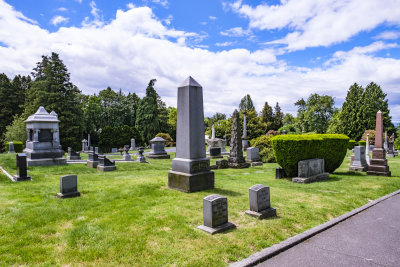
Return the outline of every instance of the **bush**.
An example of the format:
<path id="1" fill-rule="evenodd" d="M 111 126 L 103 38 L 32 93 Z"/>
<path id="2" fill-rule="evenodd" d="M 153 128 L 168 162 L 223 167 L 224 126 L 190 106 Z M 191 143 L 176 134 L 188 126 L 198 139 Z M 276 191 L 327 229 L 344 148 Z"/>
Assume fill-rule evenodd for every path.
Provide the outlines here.
<path id="1" fill-rule="evenodd" d="M 366 130 L 363 134 L 361 139 L 362 141 L 366 141 L 367 135 L 368 133 L 369 135 L 369 144 L 372 145 L 374 144 L 375 140 L 375 130 Z"/>
<path id="2" fill-rule="evenodd" d="M 13 141 L 14 145 L 14 149 L 16 153 L 22 153 L 24 148 L 23 143 L 24 142 L 18 141 Z M 5 142 L 4 144 L 4 148 L 5 152 L 8 152 L 9 148 L 9 142 Z"/>
<path id="3" fill-rule="evenodd" d="M 158 137 L 160 137 L 166 140 L 166 146 L 168 147 L 172 147 L 174 145 L 174 141 L 171 136 L 167 133 L 159 133 L 155 136 Z"/>
<path id="4" fill-rule="evenodd" d="M 354 140 L 349 140 L 348 149 L 351 149 L 349 150 L 353 149 L 356 144 L 356 141 Z"/>
<path id="5" fill-rule="evenodd" d="M 250 140 L 250 143 L 252 147 L 257 147 L 259 150 L 260 155 L 260 159 L 264 162 L 269 163 L 276 162 L 275 159 L 272 148 L 271 141 L 270 141 L 272 137 L 263 135 L 261 136 Z"/>
<path id="6" fill-rule="evenodd" d="M 297 127 L 296 126 L 295 124 L 288 124 L 278 129 L 278 131 L 281 135 L 283 130 L 287 131 L 286 132 L 286 134 L 301 134 L 301 130 Z"/>
<path id="7" fill-rule="evenodd" d="M 396 138 L 398 139 L 395 139 L 394 146 L 395 144 L 395 149 L 398 150 L 400 149 L 400 138 Z"/>
<path id="8" fill-rule="evenodd" d="M 298 162 L 302 160 L 317 158 L 322 158 L 325 162 L 325 171 L 331 173 L 341 165 L 347 152 L 347 148 L 349 143 L 349 139 L 347 136 L 339 134 L 316 134 L 312 135 L 283 135 L 277 136 L 271 139 L 274 155 L 278 164 L 285 169 L 286 174 L 290 177 L 294 177 L 297 176 L 298 166 Z"/>
<path id="9" fill-rule="evenodd" d="M 358 144 L 358 146 L 366 146 L 366 141 L 359 141 Z"/>

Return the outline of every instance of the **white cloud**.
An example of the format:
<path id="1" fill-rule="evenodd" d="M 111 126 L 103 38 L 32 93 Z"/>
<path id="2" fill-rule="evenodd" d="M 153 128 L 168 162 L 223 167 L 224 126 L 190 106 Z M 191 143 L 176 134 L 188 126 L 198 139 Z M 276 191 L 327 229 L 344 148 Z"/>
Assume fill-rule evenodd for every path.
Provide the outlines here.
<path id="1" fill-rule="evenodd" d="M 220 43 L 216 43 L 215 45 L 220 47 L 224 47 L 231 46 L 235 43 L 233 42 L 224 42 Z"/>
<path id="2" fill-rule="evenodd" d="M 59 24 L 64 24 L 69 21 L 69 18 L 64 17 L 60 15 L 56 15 L 58 16 L 54 16 L 51 20 L 50 23 L 54 25 L 55 26 L 57 26 Z"/>
<path id="3" fill-rule="evenodd" d="M 150 2 L 161 5 L 162 6 L 165 8 L 167 8 L 169 4 L 168 0 L 141 0 L 146 3 Z"/>
<path id="4" fill-rule="evenodd" d="M 173 19 L 173 15 L 169 14 L 171 15 L 167 15 L 169 16 L 165 19 L 164 18 L 164 22 L 166 25 L 170 25 Z"/>
<path id="5" fill-rule="evenodd" d="M 81 4 L 82 2 L 82 0 L 77 0 L 75 1 Z"/>
<path id="6" fill-rule="evenodd" d="M 104 23 L 103 16 L 100 15 L 101 11 L 101 10 L 97 8 L 95 1 L 91 1 L 89 5 L 91 7 L 91 11 L 90 12 L 93 17 L 93 21 L 92 19 L 91 21 L 89 17 L 85 17 L 84 21 L 82 22 L 82 26 L 89 27 L 87 26 L 96 27 L 100 27 L 104 25 Z"/>
<path id="7" fill-rule="evenodd" d="M 68 9 L 64 7 L 61 7 L 56 10 L 62 12 L 67 12 L 68 10 Z"/>
<path id="8" fill-rule="evenodd" d="M 212 20 L 216 20 L 218 18 L 214 16 L 209 16 L 209 19 Z"/>
<path id="9" fill-rule="evenodd" d="M 225 31 L 221 31 L 220 34 L 224 36 L 235 37 L 242 37 L 250 34 L 250 32 L 249 30 L 245 30 L 241 27 L 235 27 L 230 29 L 229 29 Z"/>
<path id="10" fill-rule="evenodd" d="M 243 4 L 240 0 L 230 5 L 235 12 L 246 17 L 250 20 L 248 27 L 262 30 L 283 29 L 288 29 L 289 33 L 283 38 L 270 42 L 272 44 L 285 44 L 289 50 L 297 50 L 304 49 L 308 47 L 327 46 L 349 40 L 353 36 L 363 31 L 368 31 L 373 29 L 382 23 L 386 23 L 400 25 L 400 0 L 375 1 L 355 0 L 338 1 L 334 0 L 317 1 L 311 0 L 285 0 L 279 5 L 275 5 L 261 4 L 255 7 Z"/>
<path id="11" fill-rule="evenodd" d="M 135 8 L 135 5 L 133 3 L 129 3 L 125 6 L 127 6 L 127 8 L 131 9 Z"/>
<path id="12" fill-rule="evenodd" d="M 199 34 L 176 30 L 163 24 L 161 20 L 156 18 L 151 9 L 147 7 L 134 7 L 126 11 L 118 10 L 114 19 L 94 27 L 90 24 L 79 27 L 63 27 L 51 33 L 30 22 L 9 5 L 0 0 L 0 42 L 6 45 L 0 47 L 0 73 L 4 72 L 10 77 L 17 74 L 29 75 L 43 54 L 48 55 L 53 51 L 59 54 L 71 74 L 71 79 L 85 94 L 96 93 L 108 86 L 117 89 L 121 88 L 125 91 L 135 92 L 142 96 L 150 79 L 157 78 L 156 89 L 168 106 L 176 106 L 177 87 L 188 75 L 192 75 L 203 87 L 205 115 L 211 115 L 217 112 L 231 114 L 245 94 L 250 94 L 259 112 L 265 101 L 272 103 L 279 102 L 284 112 L 295 112 L 294 102 L 301 98 L 306 98 L 312 93 L 327 94 L 335 97 L 337 103 L 343 101 L 349 86 L 355 82 L 365 85 L 372 81 L 378 83 L 388 95 L 390 109 L 400 110 L 399 101 L 392 101 L 400 98 L 398 87 L 400 83 L 400 73 L 394 70 L 400 69 L 400 59 L 377 57 L 375 52 L 395 46 L 396 44 L 376 42 L 368 46 L 335 53 L 334 60 L 319 68 L 298 68 L 276 58 L 277 51 L 270 49 L 258 50 L 251 52 L 246 49 L 236 49 L 214 52 L 199 47 L 202 43 L 194 43 L 195 39 L 207 38 L 203 33 Z M 394 120 L 400 121 L 400 113 L 391 113 Z"/>
<path id="13" fill-rule="evenodd" d="M 376 39 L 392 40 L 399 39 L 400 37 L 400 31 L 385 31 L 381 33 L 374 37 Z"/>

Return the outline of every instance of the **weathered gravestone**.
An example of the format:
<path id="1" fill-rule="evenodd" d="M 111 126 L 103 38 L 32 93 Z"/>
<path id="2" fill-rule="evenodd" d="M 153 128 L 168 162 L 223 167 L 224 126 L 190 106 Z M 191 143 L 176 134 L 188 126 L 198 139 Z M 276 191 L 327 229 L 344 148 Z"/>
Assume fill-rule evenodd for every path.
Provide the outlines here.
<path id="1" fill-rule="evenodd" d="M 210 150 L 210 158 L 214 159 L 217 158 L 223 158 L 223 157 L 221 153 L 221 148 L 219 147 L 211 147 Z"/>
<path id="2" fill-rule="evenodd" d="M 384 148 L 383 147 L 383 143 L 382 139 L 383 135 L 383 127 L 382 112 L 378 111 L 376 115 L 376 123 L 375 140 L 375 144 L 372 153 L 372 158 L 368 167 L 367 175 L 368 175 L 391 176 L 391 172 L 389 170 L 389 166 L 387 165 L 386 152 Z"/>
<path id="3" fill-rule="evenodd" d="M 298 177 L 292 178 L 292 182 L 301 183 L 309 183 L 322 180 L 325 180 L 329 178 L 329 173 L 325 172 L 324 167 L 324 159 L 309 159 L 307 160 L 303 160 L 298 162 Z"/>
<path id="4" fill-rule="evenodd" d="M 88 150 L 87 140 L 85 139 L 83 139 L 82 142 L 82 152 L 84 152 Z"/>
<path id="5" fill-rule="evenodd" d="M 143 153 L 144 153 L 144 149 L 143 147 L 139 147 L 138 150 L 138 154 L 137 159 L 136 161 L 140 163 L 149 163 L 146 160 L 146 159 Z"/>
<path id="6" fill-rule="evenodd" d="M 165 150 L 165 146 L 166 140 L 161 137 L 155 137 L 150 141 L 152 150 L 151 151 L 148 155 L 148 158 L 157 159 L 169 159 L 170 157 L 170 156 Z"/>
<path id="7" fill-rule="evenodd" d="M 135 140 L 133 137 L 131 140 L 131 145 L 130 149 L 131 151 L 135 150 Z"/>
<path id="8" fill-rule="evenodd" d="M 221 159 L 216 161 L 216 165 L 218 169 L 224 169 L 229 168 L 229 165 L 227 160 L 225 159 Z"/>
<path id="9" fill-rule="evenodd" d="M 115 161 L 112 161 L 109 159 L 104 155 L 100 155 L 98 156 L 99 162 L 97 166 L 97 170 L 104 172 L 117 170 L 116 169 Z"/>
<path id="10" fill-rule="evenodd" d="M 221 232 L 225 231 L 229 229 L 236 228 L 236 226 L 228 221 L 228 207 L 227 198 L 217 194 L 207 196 L 203 200 L 203 225 L 197 227 L 198 228 L 212 235 Z"/>
<path id="11" fill-rule="evenodd" d="M 214 188 L 214 172 L 210 171 L 210 160 L 206 158 L 204 128 L 204 120 L 203 99 L 202 86 L 189 76 L 178 89 L 177 110 L 176 151 L 176 156 L 172 161 L 172 168 L 168 173 L 168 184 L 169 188 L 185 192 L 191 192 L 204 190 Z"/>
<path id="12" fill-rule="evenodd" d="M 124 148 L 124 152 L 122 160 L 125 161 L 133 161 L 133 160 L 130 155 L 129 152 L 129 146 L 125 146 Z"/>
<path id="13" fill-rule="evenodd" d="M 13 177 L 14 181 L 22 181 L 31 180 L 31 178 L 28 174 L 27 176 L 27 158 L 26 154 L 22 153 L 18 153 L 17 155 L 16 153 L 16 159 L 17 173 L 18 174 Z"/>
<path id="14" fill-rule="evenodd" d="M 269 187 L 259 184 L 258 184 L 249 188 L 249 198 L 250 210 L 249 210 L 245 212 L 246 214 L 259 219 L 262 219 L 270 217 L 276 216 L 276 209 L 271 207 L 270 204 L 270 191 Z"/>
<path id="15" fill-rule="evenodd" d="M 354 158 L 349 169 L 351 171 L 367 171 L 368 169 L 368 164 L 366 160 L 365 151 L 366 148 L 363 146 L 355 146 L 354 149 Z"/>
<path id="16" fill-rule="evenodd" d="M 235 110 L 232 116 L 231 136 L 230 151 L 230 156 L 228 157 L 228 161 L 229 167 L 234 168 L 246 168 L 250 167 L 250 163 L 246 162 L 243 156 L 242 145 L 241 133 L 241 129 L 239 121 L 239 114 L 237 110 Z"/>
<path id="17" fill-rule="evenodd" d="M 276 169 L 276 173 L 275 178 L 278 179 L 284 178 L 287 177 L 285 172 L 283 168 L 281 167 L 277 167 Z"/>
<path id="18" fill-rule="evenodd" d="M 395 152 L 394 143 L 394 132 L 389 139 L 387 153 L 387 157 L 395 157 L 395 153 L 393 152 Z"/>
<path id="19" fill-rule="evenodd" d="M 11 140 L 9 143 L 9 146 L 8 153 L 15 153 L 14 144 Z"/>
<path id="20" fill-rule="evenodd" d="M 81 157 L 79 152 L 77 152 L 73 151 L 71 147 L 68 147 L 68 151 L 67 160 L 81 160 Z"/>
<path id="21" fill-rule="evenodd" d="M 79 197 L 80 195 L 80 193 L 77 188 L 77 175 L 67 175 L 65 176 L 61 176 L 60 179 L 60 193 L 57 193 L 57 197 L 60 198 L 66 198 Z"/>
<path id="22" fill-rule="evenodd" d="M 243 150 L 247 150 L 248 146 L 249 147 L 247 135 L 247 128 L 246 113 L 244 112 L 243 130 L 242 142 L 242 146 Z"/>
<path id="23" fill-rule="evenodd" d="M 91 168 L 97 168 L 98 162 L 99 164 L 98 154 L 96 154 L 93 147 L 91 145 L 89 152 L 88 150 L 88 155 L 87 166 Z"/>
<path id="24" fill-rule="evenodd" d="M 263 165 L 262 161 L 260 160 L 259 153 L 259 149 L 256 147 L 248 147 L 247 150 L 247 160 L 245 160 L 253 165 L 251 166 L 259 166 Z"/>

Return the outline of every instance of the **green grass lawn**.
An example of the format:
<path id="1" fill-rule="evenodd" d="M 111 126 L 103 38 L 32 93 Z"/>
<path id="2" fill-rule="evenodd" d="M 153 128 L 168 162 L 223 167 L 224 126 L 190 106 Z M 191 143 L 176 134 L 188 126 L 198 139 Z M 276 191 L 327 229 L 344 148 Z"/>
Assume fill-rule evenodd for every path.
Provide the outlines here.
<path id="1" fill-rule="evenodd" d="M 332 175 L 330 180 L 311 184 L 295 184 L 286 179 L 275 180 L 276 163 L 241 170 L 231 169 L 215 170 L 215 189 L 189 194 L 167 189 L 167 173 L 171 166 L 171 160 L 149 160 L 150 164 L 128 163 L 117 163 L 117 171 L 105 173 L 79 165 L 28 168 L 33 181 L 15 183 L 0 172 L 0 265 L 85 266 L 123 265 L 130 266 L 224 266 L 320 224 L 400 188 L 400 158 L 388 159 L 393 177 L 378 177 L 348 172 L 349 162 L 347 156 L 341 167 Z M 229 221 L 237 225 L 237 229 L 212 236 L 195 228 L 203 223 L 202 199 L 209 194 L 218 194 L 228 197 Z M 248 207 L 248 188 L 256 183 L 270 186 L 271 205 L 277 209 L 277 219 L 259 220 L 244 214 Z M 58 199 L 54 196 L 59 192 L 59 177 L 68 174 L 78 174 L 78 188 L 83 196 L 73 199 Z M 0 154 L 0 165 L 12 174 L 16 173 L 15 154 Z"/>

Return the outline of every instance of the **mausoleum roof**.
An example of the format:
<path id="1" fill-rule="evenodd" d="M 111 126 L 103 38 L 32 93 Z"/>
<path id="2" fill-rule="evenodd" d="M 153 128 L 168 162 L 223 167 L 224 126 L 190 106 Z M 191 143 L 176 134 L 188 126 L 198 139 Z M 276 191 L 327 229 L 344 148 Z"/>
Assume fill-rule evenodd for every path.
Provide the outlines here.
<path id="1" fill-rule="evenodd" d="M 153 142 L 151 143 L 156 142 L 165 142 L 166 140 L 161 137 L 156 137 L 154 138 L 149 142 Z"/>
<path id="2" fill-rule="evenodd" d="M 59 121 L 57 117 L 57 115 L 50 114 L 47 112 L 43 106 L 40 106 L 36 113 L 30 116 L 29 116 L 27 120 L 25 120 L 25 123 L 36 122 L 51 122 L 58 123 Z M 53 113 L 55 114 L 55 112 Z"/>

